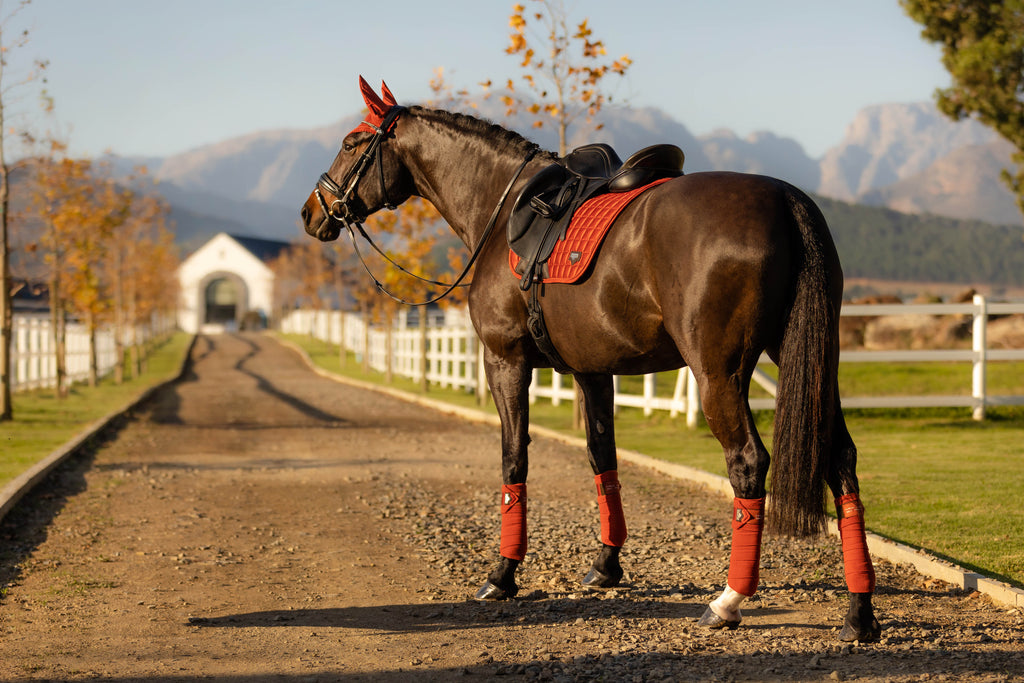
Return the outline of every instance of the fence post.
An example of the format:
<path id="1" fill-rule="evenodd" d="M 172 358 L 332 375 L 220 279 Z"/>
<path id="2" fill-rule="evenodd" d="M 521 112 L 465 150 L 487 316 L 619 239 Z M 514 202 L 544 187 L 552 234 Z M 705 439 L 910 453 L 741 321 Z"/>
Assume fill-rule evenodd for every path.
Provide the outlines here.
<path id="1" fill-rule="evenodd" d="M 488 399 L 488 389 L 484 359 L 484 353 L 483 344 L 475 334 L 471 337 L 474 339 L 476 347 L 476 382 L 477 402 L 479 406 L 486 406 Z"/>
<path id="2" fill-rule="evenodd" d="M 650 373 L 643 376 L 643 412 L 644 416 L 651 416 L 653 412 L 652 402 L 655 396 L 656 390 L 656 374 Z"/>
<path id="3" fill-rule="evenodd" d="M 687 417 L 687 426 L 690 428 L 696 428 L 698 421 L 698 417 L 700 410 L 700 399 L 696 379 L 688 366 L 686 369 L 687 375 L 687 401 L 686 405 Z"/>
<path id="4" fill-rule="evenodd" d="M 973 419 L 979 421 L 985 419 L 986 402 L 987 322 L 988 318 L 986 297 L 976 294 L 973 298 L 973 303 L 976 309 L 973 315 L 972 338 L 972 349 L 974 353 L 974 359 L 972 363 L 972 396 L 975 402 L 973 410 Z"/>

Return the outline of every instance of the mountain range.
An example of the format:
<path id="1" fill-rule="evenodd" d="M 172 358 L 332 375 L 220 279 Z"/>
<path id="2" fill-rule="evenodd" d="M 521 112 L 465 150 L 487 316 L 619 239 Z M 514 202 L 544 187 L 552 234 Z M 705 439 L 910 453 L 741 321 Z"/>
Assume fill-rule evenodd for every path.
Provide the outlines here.
<path id="1" fill-rule="evenodd" d="M 741 137 L 726 129 L 695 136 L 682 124 L 656 108 L 605 107 L 598 117 L 599 130 L 577 126 L 569 147 L 590 142 L 609 142 L 623 155 L 657 142 L 673 142 L 686 152 L 686 171 L 731 170 L 775 175 L 819 196 L 915 214 L 930 214 L 1016 226 L 1024 224 L 1013 197 L 998 178 L 1001 169 L 1010 167 L 1011 146 L 987 128 L 972 120 L 952 122 L 928 102 L 874 105 L 858 112 L 842 139 L 819 159 L 810 158 L 795 140 L 764 131 Z M 287 240 L 301 237 L 296 214 L 320 173 L 329 166 L 344 135 L 359 123 L 360 114 L 354 113 L 329 126 L 313 129 L 257 132 L 163 158 L 114 160 L 116 165 L 127 167 L 145 162 L 171 206 L 179 241 L 186 247 L 196 246 L 220 230 L 260 237 Z M 547 149 L 557 149 L 556 133 L 548 127 L 534 129 L 525 117 L 506 119 L 503 105 L 493 100 L 480 104 L 477 114 L 523 132 Z"/>

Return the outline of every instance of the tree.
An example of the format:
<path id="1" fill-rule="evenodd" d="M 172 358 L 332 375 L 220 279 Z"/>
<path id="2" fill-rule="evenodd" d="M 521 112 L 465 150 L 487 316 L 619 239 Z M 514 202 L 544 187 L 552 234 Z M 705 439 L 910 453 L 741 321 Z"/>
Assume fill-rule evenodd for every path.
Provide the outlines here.
<path id="1" fill-rule="evenodd" d="M 85 207 L 89 205 L 91 194 L 91 162 L 84 160 L 62 159 L 58 161 L 40 158 L 35 165 L 31 194 L 31 211 L 42 223 L 37 242 L 32 246 L 42 251 L 47 270 L 47 278 L 50 302 L 51 326 L 56 366 L 56 396 L 63 399 L 68 393 L 65 335 L 68 305 L 67 260 L 72 238 L 83 219 Z"/>
<path id="2" fill-rule="evenodd" d="M 12 389 L 12 379 L 10 375 L 10 367 L 13 325 L 13 307 L 11 299 L 11 282 L 9 244 L 10 175 L 12 168 L 6 154 L 8 126 L 7 116 L 11 90 L 37 78 L 41 70 L 46 66 L 45 62 L 36 62 L 35 69 L 24 78 L 7 85 L 6 81 L 9 50 L 25 46 L 28 38 L 27 29 L 15 34 L 15 38 L 8 43 L 8 30 L 14 17 L 29 3 L 25 0 L 5 16 L 0 17 L 0 422 L 12 419 L 13 413 L 11 397 Z"/>
<path id="3" fill-rule="evenodd" d="M 564 2 L 560 0 L 530 0 L 540 6 L 537 11 L 528 16 L 523 5 L 516 3 L 509 21 L 511 32 L 506 53 L 522 57 L 519 66 L 525 73 L 520 77 L 532 93 L 534 101 L 528 102 L 515 97 L 515 81 L 509 78 L 506 85 L 511 94 L 502 96 L 509 116 L 523 109 L 536 116 L 534 127 L 543 127 L 547 121 L 553 121 L 559 136 L 559 155 L 564 156 L 567 152 L 568 127 L 582 117 L 589 123 L 611 96 L 604 87 L 604 80 L 611 75 L 624 76 L 632 63 L 627 54 L 609 61 L 603 41 L 594 38 L 587 18 L 576 24 L 571 23 Z M 531 30 L 535 24 L 539 30 Z"/>
<path id="4" fill-rule="evenodd" d="M 1018 166 L 1014 171 L 1004 170 L 1002 177 L 1017 198 L 1018 207 L 1024 212 L 1024 2 L 1017 0 L 994 2 L 985 0 L 899 0 L 907 14 L 924 27 L 921 34 L 923 38 L 942 47 L 942 62 L 952 77 L 952 86 L 936 91 L 937 106 L 943 113 L 956 120 L 973 117 L 994 130 L 1016 147 L 1012 160 Z"/>

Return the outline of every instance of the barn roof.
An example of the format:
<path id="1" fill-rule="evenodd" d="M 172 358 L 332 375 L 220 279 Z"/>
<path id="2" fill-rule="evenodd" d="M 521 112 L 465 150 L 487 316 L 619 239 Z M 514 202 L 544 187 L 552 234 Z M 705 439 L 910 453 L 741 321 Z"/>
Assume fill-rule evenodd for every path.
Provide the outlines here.
<path id="1" fill-rule="evenodd" d="M 255 257 L 264 262 L 268 262 L 276 258 L 284 250 L 290 246 L 289 242 L 229 234 L 231 238 L 247 250 L 251 252 Z"/>

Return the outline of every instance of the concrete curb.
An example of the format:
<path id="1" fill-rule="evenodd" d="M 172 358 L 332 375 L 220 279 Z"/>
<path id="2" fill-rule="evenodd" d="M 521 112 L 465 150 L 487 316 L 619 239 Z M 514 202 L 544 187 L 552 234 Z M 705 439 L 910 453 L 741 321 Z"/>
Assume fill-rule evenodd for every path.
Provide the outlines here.
<path id="1" fill-rule="evenodd" d="M 192 340 L 186 350 L 177 374 L 172 378 L 144 390 L 124 406 L 89 424 L 71 439 L 53 451 L 45 458 L 11 481 L 0 490 L 0 522 L 17 503 L 59 465 L 76 453 L 93 437 L 123 415 L 152 396 L 155 392 L 180 379 L 184 375 L 197 336 L 193 336 Z"/>
<path id="2" fill-rule="evenodd" d="M 922 575 L 941 580 L 967 590 L 976 590 L 999 604 L 1024 609 L 1024 591 L 930 555 L 926 551 L 892 541 L 871 532 L 867 532 L 868 551 L 874 556 L 898 564 L 909 564 Z M 500 426 L 497 416 L 427 398 L 399 390 L 345 377 L 316 366 L 305 350 L 293 343 L 278 337 L 279 342 L 299 354 L 307 365 L 318 375 L 340 383 L 373 391 L 474 422 Z M 729 498 L 734 496 L 728 479 L 693 468 L 660 460 L 641 453 L 620 448 L 617 453 L 620 459 L 680 479 L 698 483 Z M 530 433 L 585 449 L 585 439 L 564 434 L 544 427 L 531 425 Z M 830 518 L 827 531 L 832 535 L 839 537 L 837 522 Z"/>

